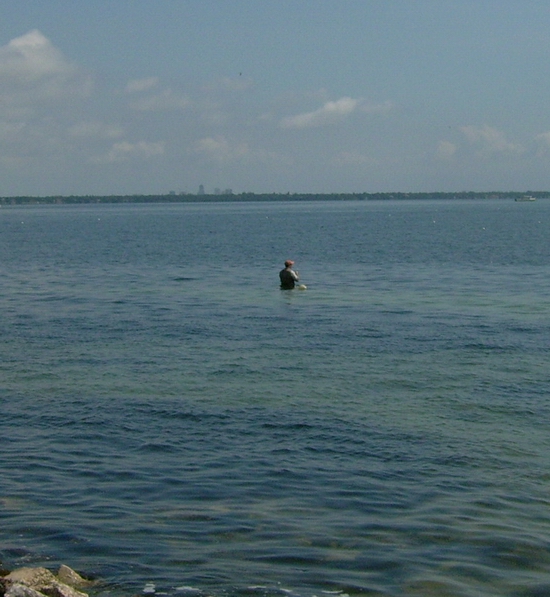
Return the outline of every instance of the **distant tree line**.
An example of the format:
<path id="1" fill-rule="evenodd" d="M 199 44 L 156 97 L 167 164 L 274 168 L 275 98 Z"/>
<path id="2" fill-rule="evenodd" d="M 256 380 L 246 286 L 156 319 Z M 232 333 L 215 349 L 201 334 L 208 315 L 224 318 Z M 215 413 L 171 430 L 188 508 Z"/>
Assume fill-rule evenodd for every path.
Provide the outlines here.
<path id="1" fill-rule="evenodd" d="M 0 197 L 0 205 L 22 205 L 91 204 L 151 203 L 223 202 L 260 202 L 293 201 L 343 201 L 356 200 L 360 201 L 389 200 L 424 200 L 443 199 L 447 200 L 460 199 L 513 199 L 523 196 L 526 192 L 481 192 L 465 191 L 463 192 L 402 192 L 362 193 L 327 193 L 323 194 L 309 193 L 264 193 L 260 194 L 248 192 L 239 193 L 205 194 L 199 195 L 170 193 L 162 195 L 120 195 L 98 196 L 93 195 L 73 196 L 22 196 Z M 550 192 L 544 191 L 527 191 L 527 194 L 537 198 L 550 198 Z"/>

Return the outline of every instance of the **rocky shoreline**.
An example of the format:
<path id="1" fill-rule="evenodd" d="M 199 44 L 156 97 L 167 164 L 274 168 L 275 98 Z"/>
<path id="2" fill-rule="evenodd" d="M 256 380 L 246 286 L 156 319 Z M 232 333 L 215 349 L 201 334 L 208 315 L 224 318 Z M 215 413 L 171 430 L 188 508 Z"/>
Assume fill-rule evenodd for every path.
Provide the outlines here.
<path id="1" fill-rule="evenodd" d="M 0 578 L 0 597 L 88 597 L 88 594 L 81 590 L 94 583 L 82 577 L 66 565 L 61 565 L 56 575 L 44 567 L 27 567 L 19 568 L 10 572 L 2 570 Z"/>

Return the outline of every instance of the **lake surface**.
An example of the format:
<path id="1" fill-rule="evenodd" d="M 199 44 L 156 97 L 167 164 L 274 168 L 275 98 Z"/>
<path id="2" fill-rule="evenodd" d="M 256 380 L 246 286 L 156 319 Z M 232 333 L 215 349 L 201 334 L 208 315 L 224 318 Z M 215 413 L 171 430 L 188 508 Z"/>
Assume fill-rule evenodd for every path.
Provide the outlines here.
<path id="1" fill-rule="evenodd" d="M 550 201 L 433 201 L 46 206 L 10 207 L 0 209 L 0 422 L 0 561 L 6 567 L 66 564 L 98 580 L 96 594 L 235 597 L 392 596 L 542 596 L 550 593 Z M 292 258 L 308 290 L 280 291 L 277 276 L 286 258 Z"/>

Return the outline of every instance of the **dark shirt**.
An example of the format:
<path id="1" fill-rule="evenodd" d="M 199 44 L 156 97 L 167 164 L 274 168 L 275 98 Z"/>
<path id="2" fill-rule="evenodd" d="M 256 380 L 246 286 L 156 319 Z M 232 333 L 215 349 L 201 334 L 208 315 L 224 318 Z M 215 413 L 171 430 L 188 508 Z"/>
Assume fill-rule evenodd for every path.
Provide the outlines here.
<path id="1" fill-rule="evenodd" d="M 298 276 L 293 270 L 289 268 L 284 268 L 286 269 L 281 270 L 279 274 L 282 289 L 293 289 L 295 286 L 295 284 L 298 280 Z"/>

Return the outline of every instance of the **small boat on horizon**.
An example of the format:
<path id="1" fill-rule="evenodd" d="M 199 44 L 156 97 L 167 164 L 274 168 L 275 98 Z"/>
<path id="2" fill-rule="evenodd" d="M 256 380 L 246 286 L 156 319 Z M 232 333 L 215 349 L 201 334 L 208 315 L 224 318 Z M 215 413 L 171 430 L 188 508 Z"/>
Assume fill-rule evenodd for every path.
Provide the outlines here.
<path id="1" fill-rule="evenodd" d="M 524 195 L 520 197 L 516 197 L 515 200 L 517 202 L 531 202 L 536 201 L 536 198 L 534 196 L 530 195 Z"/>

